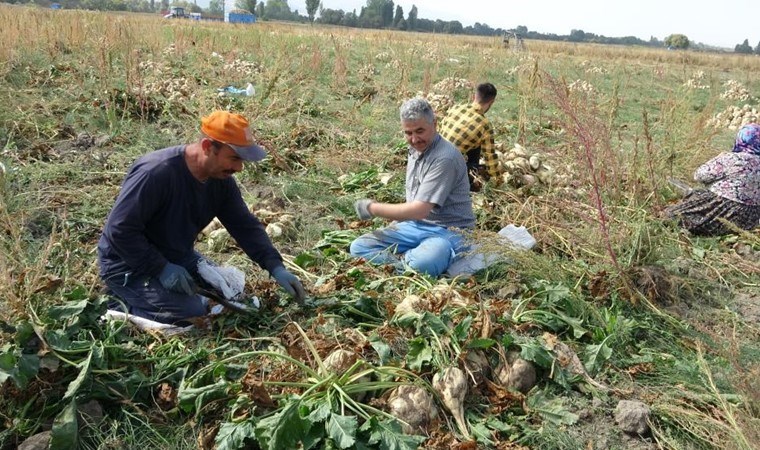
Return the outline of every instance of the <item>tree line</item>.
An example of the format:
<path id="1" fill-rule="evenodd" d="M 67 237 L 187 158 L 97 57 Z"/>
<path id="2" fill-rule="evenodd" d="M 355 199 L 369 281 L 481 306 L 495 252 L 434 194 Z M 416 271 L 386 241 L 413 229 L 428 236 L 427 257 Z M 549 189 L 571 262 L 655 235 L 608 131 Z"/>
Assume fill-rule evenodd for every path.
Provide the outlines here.
<path id="1" fill-rule="evenodd" d="M 254 13 L 259 20 L 272 20 L 306 22 L 361 28 L 392 29 L 407 31 L 488 36 L 508 35 L 528 39 L 588 43 L 666 47 L 674 49 L 709 49 L 705 45 L 692 43 L 684 34 L 672 34 L 661 41 L 654 37 L 644 40 L 634 36 L 608 37 L 574 29 L 567 35 L 537 32 L 520 25 L 511 29 L 494 28 L 484 23 L 465 26 L 458 20 L 449 21 L 420 18 L 418 9 L 414 4 L 407 13 L 401 5 L 395 5 L 393 0 L 368 0 L 360 10 L 344 11 L 340 9 L 326 8 L 323 0 L 306 0 L 306 15 L 291 9 L 287 0 L 237 0 L 236 8 Z M 183 6 L 189 12 L 198 12 L 213 16 L 222 16 L 224 12 L 224 0 L 210 0 L 208 8 L 197 6 L 197 0 L 0 0 L 9 3 L 28 3 L 47 6 L 55 2 L 68 9 L 113 10 L 118 11 L 151 12 L 168 10 L 170 6 Z M 734 52 L 760 55 L 760 43 L 753 49 L 746 38 L 742 44 L 737 44 Z"/>
<path id="2" fill-rule="evenodd" d="M 404 12 L 402 5 L 395 5 L 392 0 L 367 0 L 366 5 L 359 10 L 346 11 L 339 9 L 326 8 L 321 0 L 306 0 L 306 15 L 302 15 L 296 10 L 292 11 L 286 0 L 238 0 L 237 7 L 252 12 L 259 18 L 263 20 L 286 20 L 304 22 L 312 22 L 324 24 L 360 28 L 390 29 L 425 32 L 454 34 L 499 35 L 506 31 L 500 28 L 493 28 L 485 24 L 477 23 L 470 26 L 465 26 L 457 20 L 452 21 L 434 20 L 419 17 L 417 7 L 413 5 L 408 12 Z"/>
<path id="3" fill-rule="evenodd" d="M 745 39 L 742 44 L 736 44 L 734 51 L 737 53 L 749 54 L 753 54 L 760 55 L 760 42 L 758 42 L 757 46 L 753 49 L 749 43 L 748 39 Z"/>
<path id="4" fill-rule="evenodd" d="M 367 0 L 366 5 L 359 10 L 347 11 L 325 7 L 324 2 L 320 0 L 306 0 L 306 15 L 301 16 L 297 10 L 292 12 L 286 0 L 238 0 L 238 7 L 255 13 L 260 20 L 286 20 L 361 28 L 392 29 L 407 31 L 488 36 L 514 35 L 529 39 L 581 42 L 626 45 L 663 46 L 663 42 L 653 37 L 648 40 L 643 40 L 633 36 L 619 37 L 608 37 L 573 29 L 570 35 L 561 35 L 531 31 L 524 26 L 518 26 L 512 29 L 494 28 L 484 23 L 477 22 L 473 25 L 464 26 L 459 20 L 447 21 L 439 19 L 428 19 L 420 17 L 418 9 L 414 4 L 407 13 L 401 5 L 395 5 L 392 0 Z"/>

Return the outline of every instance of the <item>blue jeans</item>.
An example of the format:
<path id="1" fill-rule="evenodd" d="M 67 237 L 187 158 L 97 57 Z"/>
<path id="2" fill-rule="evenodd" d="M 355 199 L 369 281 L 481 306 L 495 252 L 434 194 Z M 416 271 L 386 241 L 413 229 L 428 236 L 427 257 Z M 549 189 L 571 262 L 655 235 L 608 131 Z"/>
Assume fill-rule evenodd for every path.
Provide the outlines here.
<path id="1" fill-rule="evenodd" d="M 119 298 L 125 303 L 130 314 L 163 323 L 175 323 L 190 318 L 203 316 L 207 314 L 206 300 L 199 295 L 189 295 L 168 290 L 161 284 L 157 277 L 142 275 L 136 276 L 130 273 L 123 273 L 111 276 L 103 281 L 112 295 Z M 182 264 L 197 280 L 201 278 L 197 274 L 197 258 L 202 256 L 196 253 Z"/>
<path id="2" fill-rule="evenodd" d="M 361 236 L 352 242 L 350 246 L 351 256 L 364 258 L 375 264 L 392 264 L 402 271 L 405 265 L 417 271 L 436 277 L 442 274 L 457 257 L 468 250 L 465 237 L 459 232 L 439 226 L 417 221 L 401 221 Z M 401 259 L 397 255 L 403 255 L 403 264 Z"/>

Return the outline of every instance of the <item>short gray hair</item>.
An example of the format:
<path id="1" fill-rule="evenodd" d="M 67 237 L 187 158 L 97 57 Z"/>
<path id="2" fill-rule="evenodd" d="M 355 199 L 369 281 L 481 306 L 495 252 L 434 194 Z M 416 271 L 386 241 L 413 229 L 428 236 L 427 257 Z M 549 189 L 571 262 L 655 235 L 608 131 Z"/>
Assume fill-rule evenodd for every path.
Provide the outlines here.
<path id="1" fill-rule="evenodd" d="M 402 122 L 416 121 L 417 120 L 422 119 L 431 124 L 435 122 L 435 114 L 430 104 L 423 98 L 417 97 L 408 100 L 403 103 L 400 108 L 400 118 Z"/>

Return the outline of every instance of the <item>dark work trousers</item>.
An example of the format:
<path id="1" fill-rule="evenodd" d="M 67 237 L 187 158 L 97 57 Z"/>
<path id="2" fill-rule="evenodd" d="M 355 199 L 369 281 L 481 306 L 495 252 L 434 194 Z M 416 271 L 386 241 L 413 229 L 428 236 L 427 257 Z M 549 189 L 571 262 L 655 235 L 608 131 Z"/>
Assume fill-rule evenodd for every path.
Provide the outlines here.
<path id="1" fill-rule="evenodd" d="M 474 176 L 479 175 L 480 164 L 481 148 L 477 148 L 467 151 L 467 161 L 466 163 L 468 175 L 468 179 L 472 190 L 474 180 Z"/>
<path id="2" fill-rule="evenodd" d="M 176 323 L 189 318 L 207 315 L 206 303 L 200 295 L 189 295 L 168 290 L 164 288 L 157 276 L 138 275 L 136 276 L 131 273 L 115 274 L 105 280 L 110 294 L 120 299 L 125 303 L 130 314 L 163 323 Z M 193 257 L 181 264 L 191 273 L 196 280 L 200 278 L 197 273 L 197 258 L 201 256 L 195 252 Z M 116 309 L 117 302 L 112 302 L 109 308 Z"/>

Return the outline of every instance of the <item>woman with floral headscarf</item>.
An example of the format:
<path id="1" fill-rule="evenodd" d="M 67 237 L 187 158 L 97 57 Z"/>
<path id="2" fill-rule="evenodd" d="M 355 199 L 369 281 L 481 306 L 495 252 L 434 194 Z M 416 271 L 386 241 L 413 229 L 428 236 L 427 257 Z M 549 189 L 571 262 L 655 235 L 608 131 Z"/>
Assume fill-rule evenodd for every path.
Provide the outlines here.
<path id="1" fill-rule="evenodd" d="M 760 219 L 760 124 L 747 124 L 740 129 L 732 152 L 720 154 L 697 169 L 694 175 L 695 181 L 703 183 L 707 189 L 697 189 L 686 196 L 682 202 L 667 209 L 666 215 L 679 221 L 680 225 L 695 235 L 716 236 L 731 233 L 732 229 L 720 219 L 723 219 L 742 229 L 749 230 L 757 226 Z"/>

